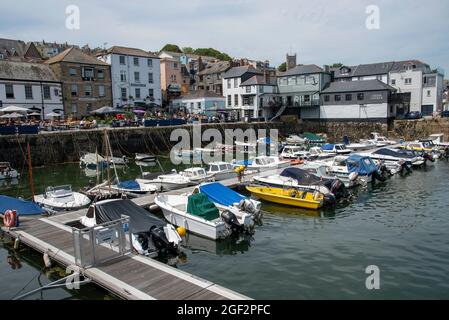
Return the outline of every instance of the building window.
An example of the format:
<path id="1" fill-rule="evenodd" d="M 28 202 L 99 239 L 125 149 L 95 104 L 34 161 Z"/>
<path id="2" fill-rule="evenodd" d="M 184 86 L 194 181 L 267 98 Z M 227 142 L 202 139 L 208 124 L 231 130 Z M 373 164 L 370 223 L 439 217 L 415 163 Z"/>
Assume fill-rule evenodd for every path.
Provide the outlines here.
<path id="1" fill-rule="evenodd" d="M 25 85 L 25 98 L 28 99 L 33 99 L 33 97 L 32 86 L 30 85 Z"/>
<path id="2" fill-rule="evenodd" d="M 125 61 L 125 56 L 119 56 L 119 60 L 121 65 L 125 65 L 126 64 Z"/>
<path id="3" fill-rule="evenodd" d="M 408 85 L 412 84 L 412 78 L 405 78 L 405 84 Z"/>
<path id="4" fill-rule="evenodd" d="M 394 79 L 391 80 L 391 85 L 396 85 L 396 80 Z"/>
<path id="5" fill-rule="evenodd" d="M 227 79 L 227 88 L 230 89 L 231 89 L 231 79 Z"/>
<path id="6" fill-rule="evenodd" d="M 71 112 L 72 114 L 76 114 L 77 112 L 77 105 L 76 103 L 72 103 L 71 106 Z"/>
<path id="7" fill-rule="evenodd" d="M 121 88 L 121 98 L 123 99 L 127 99 L 127 89 L 125 88 Z"/>
<path id="8" fill-rule="evenodd" d="M 197 102 L 197 107 L 200 111 L 202 109 L 201 102 Z"/>
<path id="9" fill-rule="evenodd" d="M 88 113 L 89 114 L 92 110 L 92 104 L 88 103 L 86 105 L 86 113 Z"/>
<path id="10" fill-rule="evenodd" d="M 149 73 L 148 76 L 148 81 L 151 85 L 154 81 L 153 78 L 153 73 Z"/>
<path id="11" fill-rule="evenodd" d="M 72 76 L 76 76 L 77 74 L 76 69 L 74 68 L 69 68 L 69 75 Z"/>
<path id="12" fill-rule="evenodd" d="M 381 100 L 383 99 L 383 95 L 380 93 L 376 94 L 372 94 L 371 96 L 371 100 Z"/>
<path id="13" fill-rule="evenodd" d="M 382 75 L 378 75 L 377 74 L 376 79 L 382 81 Z"/>
<path id="14" fill-rule="evenodd" d="M 192 101 L 190 104 L 190 111 L 193 112 L 194 104 Z"/>
<path id="15" fill-rule="evenodd" d="M 97 78 L 100 79 L 104 79 L 104 70 L 98 70 L 97 73 Z"/>
<path id="16" fill-rule="evenodd" d="M 153 59 L 147 59 L 147 64 L 149 68 L 152 68 L 153 65 L 152 60 Z"/>
<path id="17" fill-rule="evenodd" d="M 250 93 L 251 91 L 251 86 L 246 86 L 246 93 Z"/>
<path id="18" fill-rule="evenodd" d="M 310 102 L 310 95 L 304 95 L 304 102 Z"/>
<path id="19" fill-rule="evenodd" d="M 126 71 L 120 71 L 120 78 L 121 82 L 126 82 Z"/>
<path id="20" fill-rule="evenodd" d="M 136 88 L 135 91 L 135 97 L 136 99 L 140 99 L 141 98 L 140 89 L 141 88 Z"/>
<path id="21" fill-rule="evenodd" d="M 176 75 L 172 75 L 170 76 L 171 82 L 176 82 Z"/>
<path id="22" fill-rule="evenodd" d="M 178 68 L 178 63 L 176 62 L 173 63 L 173 68 L 176 69 Z"/>
<path id="23" fill-rule="evenodd" d="M 334 101 L 341 101 L 341 95 L 334 95 Z"/>
<path id="24" fill-rule="evenodd" d="M 9 99 L 14 99 L 14 94 L 13 85 L 11 84 L 5 84 L 6 98 Z"/>
<path id="25" fill-rule="evenodd" d="M 85 80 L 93 80 L 94 78 L 94 69 L 90 67 L 82 67 L 82 78 Z"/>
<path id="26" fill-rule="evenodd" d="M 360 100 L 364 100 L 364 93 L 358 93 L 357 96 L 357 100 L 362 101 Z"/>
<path id="27" fill-rule="evenodd" d="M 135 82 L 140 82 L 140 73 L 138 72 L 134 72 L 134 76 Z"/>
<path id="28" fill-rule="evenodd" d="M 330 100 L 330 96 L 329 95 L 325 95 L 324 97 L 324 101 L 327 102 L 331 101 Z"/>
<path id="29" fill-rule="evenodd" d="M 72 84 L 71 87 L 71 96 L 77 96 L 78 94 L 78 88 L 76 84 Z"/>
<path id="30" fill-rule="evenodd" d="M 138 57 L 135 57 L 133 58 L 134 66 L 139 66 L 139 58 Z"/>
<path id="31" fill-rule="evenodd" d="M 236 78 L 234 80 L 234 88 L 238 88 L 239 82 L 238 80 L 240 79 Z"/>
<path id="32" fill-rule="evenodd" d="M 234 96 L 234 105 L 237 106 L 238 106 L 238 96 L 236 93 Z"/>
<path id="33" fill-rule="evenodd" d="M 92 87 L 91 85 L 88 85 L 84 86 L 84 92 L 85 90 L 84 94 L 87 98 L 87 96 L 92 96 Z"/>
<path id="34" fill-rule="evenodd" d="M 152 98 L 154 97 L 154 89 L 150 88 L 149 91 L 149 97 Z"/>
<path id="35" fill-rule="evenodd" d="M 51 99 L 50 88 L 48 85 L 44 85 L 43 87 L 43 91 L 44 99 Z"/>
<path id="36" fill-rule="evenodd" d="M 351 101 L 352 99 L 352 94 L 346 94 L 345 97 L 346 102 L 347 101 Z"/>
<path id="37" fill-rule="evenodd" d="M 54 92 L 55 97 L 58 97 L 60 93 L 58 89 L 56 88 L 55 87 Z"/>
<path id="38" fill-rule="evenodd" d="M 98 87 L 99 97 L 105 97 L 105 89 L 104 85 L 101 85 Z"/>
<path id="39" fill-rule="evenodd" d="M 262 93 L 264 93 L 264 86 L 260 86 L 259 92 Z"/>
<path id="40" fill-rule="evenodd" d="M 230 107 L 232 104 L 231 95 L 228 95 L 227 98 L 228 106 Z"/>
<path id="41" fill-rule="evenodd" d="M 430 97 L 431 95 L 431 91 L 429 90 L 427 90 L 427 97 Z"/>

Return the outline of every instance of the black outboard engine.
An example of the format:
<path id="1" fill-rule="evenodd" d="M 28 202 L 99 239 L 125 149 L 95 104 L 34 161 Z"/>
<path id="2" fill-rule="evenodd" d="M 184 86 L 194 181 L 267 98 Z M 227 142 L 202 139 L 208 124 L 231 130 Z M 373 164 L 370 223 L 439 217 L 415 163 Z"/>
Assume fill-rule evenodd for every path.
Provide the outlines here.
<path id="1" fill-rule="evenodd" d="M 337 203 L 337 199 L 335 195 L 331 193 L 329 194 L 325 194 L 323 195 L 324 199 L 324 206 L 332 206 L 336 204 Z"/>
<path id="2" fill-rule="evenodd" d="M 337 198 L 343 197 L 347 197 L 349 193 L 343 182 L 339 179 L 336 179 L 332 181 L 332 182 L 330 190 Z"/>
<path id="3" fill-rule="evenodd" d="M 168 240 L 162 227 L 159 227 L 153 226 L 149 231 L 150 236 L 156 249 L 161 250 L 168 250 L 170 249 L 172 245 L 171 244 Z"/>
<path id="4" fill-rule="evenodd" d="M 435 160 L 432 154 L 428 153 L 429 152 L 424 152 L 422 156 L 424 159 L 424 164 L 428 163 L 427 162 L 427 161 L 434 162 L 435 162 Z"/>
<path id="5" fill-rule="evenodd" d="M 235 230 L 240 230 L 244 227 L 240 223 L 235 215 L 235 214 L 228 210 L 225 210 L 221 215 L 221 217 L 226 224 L 234 231 Z"/>
<path id="6" fill-rule="evenodd" d="M 373 183 L 376 179 L 377 180 L 381 182 L 387 181 L 386 180 L 386 178 L 378 171 L 374 171 L 372 174 L 372 181 Z"/>

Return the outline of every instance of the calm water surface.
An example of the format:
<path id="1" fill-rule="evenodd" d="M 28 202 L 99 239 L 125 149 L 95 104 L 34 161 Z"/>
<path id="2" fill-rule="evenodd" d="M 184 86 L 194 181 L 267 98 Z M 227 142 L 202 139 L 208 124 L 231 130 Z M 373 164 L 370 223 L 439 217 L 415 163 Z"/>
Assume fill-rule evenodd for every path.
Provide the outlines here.
<path id="1" fill-rule="evenodd" d="M 263 223 L 252 237 L 243 237 L 226 241 L 216 242 L 189 235 L 185 258 L 176 263 L 178 268 L 257 299 L 449 299 L 449 199 L 448 195 L 449 163 L 442 161 L 430 167 L 415 171 L 410 175 L 403 177 L 398 176 L 364 190 L 355 190 L 353 202 L 338 205 L 335 209 L 314 212 L 268 204 L 263 205 L 264 214 Z M 0 240 L 0 298 L 9 299 L 30 282 L 25 292 L 39 286 L 39 282 L 48 283 L 63 275 L 62 270 L 55 268 L 45 271 L 37 278 L 43 266 L 41 255 L 23 247 L 19 252 L 13 252 L 9 238 Z M 33 173 L 37 192 L 43 191 L 46 186 L 69 183 L 76 189 L 86 185 L 90 179 L 77 164 L 67 164 L 34 169 Z M 44 292 L 43 296 L 36 294 L 30 299 L 112 299 L 111 295 L 96 286 L 88 285 L 77 291 L 58 289 Z M 14 185 L 0 185 L 0 193 L 26 197 L 30 195 L 25 171 L 24 176 Z M 365 267 L 376 264 L 380 270 L 380 290 L 366 290 L 365 285 Z M 134 178 L 140 173 L 139 167 L 133 165 L 125 171 L 118 172 L 122 178 Z M 162 163 L 169 170 L 167 163 Z"/>

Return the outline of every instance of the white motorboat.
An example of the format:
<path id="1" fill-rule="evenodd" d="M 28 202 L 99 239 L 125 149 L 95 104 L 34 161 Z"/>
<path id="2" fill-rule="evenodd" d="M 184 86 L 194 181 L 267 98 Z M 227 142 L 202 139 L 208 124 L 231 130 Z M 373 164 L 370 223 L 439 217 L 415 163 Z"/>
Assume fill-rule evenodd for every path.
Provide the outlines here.
<path id="1" fill-rule="evenodd" d="M 409 167 L 413 166 L 417 167 L 423 165 L 425 161 L 425 159 L 419 156 L 404 152 L 400 150 L 396 150 L 391 148 L 382 148 L 369 153 L 359 153 L 360 155 L 367 156 L 375 160 L 382 161 L 388 166 L 393 167 L 388 163 L 396 163 L 405 164 Z"/>
<path id="2" fill-rule="evenodd" d="M 99 168 L 103 167 L 103 168 L 107 166 L 107 162 L 106 162 L 105 158 L 95 153 L 84 153 L 80 158 L 80 168 L 96 169 L 98 164 Z"/>
<path id="3" fill-rule="evenodd" d="M 253 220 L 258 220 L 261 216 L 261 202 L 242 195 L 218 182 L 208 182 L 206 183 L 202 183 L 194 189 L 193 193 L 203 193 L 207 195 L 210 201 L 212 201 L 218 208 L 230 210 L 232 212 L 240 219 L 242 219 L 244 213 L 253 216 Z"/>
<path id="4" fill-rule="evenodd" d="M 235 161 L 231 162 L 234 167 L 244 165 L 249 170 L 255 170 L 262 171 L 272 169 L 282 168 L 290 166 L 290 161 L 286 160 L 280 160 L 279 157 L 273 156 L 258 156 L 248 161 L 242 160 L 244 161 Z"/>
<path id="5" fill-rule="evenodd" d="M 358 184 L 360 182 L 366 183 L 371 182 L 374 174 L 378 180 L 384 180 L 381 176 L 373 172 L 377 172 L 378 168 L 376 164 L 368 156 L 358 153 L 350 156 L 340 155 L 329 161 L 323 163 L 328 167 L 327 170 L 328 174 L 334 176 L 340 180 L 346 185 L 351 186 Z"/>
<path id="6" fill-rule="evenodd" d="M 129 200 L 123 199 L 111 199 L 96 202 L 89 207 L 87 214 L 80 219 L 80 223 L 86 227 L 96 227 L 101 228 L 102 224 L 121 219 L 124 215 L 129 217 L 129 223 L 128 227 L 131 233 L 131 239 L 134 249 L 140 254 L 147 256 L 156 256 L 162 253 L 178 253 L 179 245 L 182 240 L 180 236 L 173 226 L 167 223 L 143 209 Z"/>
<path id="7" fill-rule="evenodd" d="M 278 156 L 282 159 L 301 160 L 306 160 L 310 158 L 311 157 L 311 153 L 300 146 L 291 145 L 287 145 L 285 146 L 284 146 L 280 155 Z"/>
<path id="8" fill-rule="evenodd" d="M 390 140 L 376 132 L 371 132 L 371 134 L 372 140 L 378 144 L 382 144 L 383 146 L 390 145 L 398 144 L 398 142 L 394 140 Z"/>
<path id="9" fill-rule="evenodd" d="M 235 141 L 236 150 L 241 152 L 250 153 L 255 153 L 257 148 L 257 143 L 244 142 L 240 141 Z"/>
<path id="10" fill-rule="evenodd" d="M 238 232 L 246 226 L 250 227 L 254 222 L 251 215 L 244 214 L 240 219 L 228 209 L 224 210 L 219 208 L 212 202 L 208 199 L 207 194 L 199 193 L 188 195 L 175 195 L 159 194 L 155 199 L 155 204 L 160 207 L 167 221 L 177 226 L 182 226 L 188 231 L 214 240 L 227 238 L 234 232 Z"/>
<path id="11" fill-rule="evenodd" d="M 118 192 L 123 193 L 127 193 L 144 194 L 157 192 L 158 188 L 156 185 L 149 183 L 143 183 L 136 180 L 130 180 L 126 181 L 122 181 L 117 184 L 111 186 L 111 189 Z"/>
<path id="12" fill-rule="evenodd" d="M 142 162 L 154 162 L 156 161 L 156 157 L 153 155 L 141 153 L 136 153 L 135 157 L 135 161 Z"/>
<path id="13" fill-rule="evenodd" d="M 184 188 L 190 185 L 191 183 L 190 179 L 180 174 L 175 170 L 173 170 L 172 173 L 160 175 L 153 179 L 136 179 L 136 182 L 140 184 L 148 184 L 155 185 L 158 190 L 166 191 L 179 189 Z"/>
<path id="14" fill-rule="evenodd" d="M 202 182 L 208 181 L 212 180 L 212 175 L 207 173 L 205 169 L 200 167 L 195 167 L 191 168 L 188 168 L 183 171 L 180 172 L 181 175 L 184 176 L 189 179 L 192 185 L 196 185 Z"/>
<path id="15" fill-rule="evenodd" d="M 353 151 L 349 149 L 343 144 L 326 144 L 321 147 L 321 148 L 323 152 L 328 153 L 335 153 L 338 155 L 346 155 L 351 153 Z"/>
<path id="16" fill-rule="evenodd" d="M 303 164 L 300 168 L 306 171 L 311 174 L 323 179 L 338 179 L 342 181 L 346 188 L 351 188 L 358 184 L 357 180 L 358 174 L 354 174 L 350 176 L 347 180 L 345 176 L 344 179 L 341 179 L 331 172 L 328 165 L 323 162 L 318 160 L 319 161 L 308 161 Z"/>
<path id="17" fill-rule="evenodd" d="M 433 141 L 434 145 L 442 147 L 449 147 L 449 142 L 444 142 L 444 134 L 442 133 L 438 133 L 440 134 L 433 134 L 429 135 L 428 139 Z"/>
<path id="18" fill-rule="evenodd" d="M 111 165 L 122 166 L 124 166 L 128 164 L 129 162 L 128 158 L 125 156 L 121 156 L 123 157 L 111 157 L 110 160 L 109 159 Z"/>
<path id="19" fill-rule="evenodd" d="M 343 139 L 345 147 L 345 148 L 354 151 L 361 151 L 370 149 L 373 147 L 372 143 L 361 141 L 358 143 L 352 143 L 350 142 L 348 137 L 346 136 L 345 135 Z"/>
<path id="20" fill-rule="evenodd" d="M 9 179 L 15 179 L 19 177 L 19 174 L 17 170 L 12 168 L 9 162 L 0 162 L 0 180 Z"/>
<path id="21" fill-rule="evenodd" d="M 54 210 L 74 210 L 79 209 L 85 207 L 89 205 L 91 201 L 86 195 L 72 191 L 71 185 L 64 185 L 62 186 L 48 187 L 44 194 L 34 196 L 34 201 L 44 207 Z"/>
<path id="22" fill-rule="evenodd" d="M 322 147 L 313 147 L 309 149 L 310 156 L 309 159 L 319 160 L 323 160 L 332 158 L 338 155 L 336 153 L 328 152 L 323 152 L 321 148 Z"/>
<path id="23" fill-rule="evenodd" d="M 305 144 L 307 142 L 307 138 L 304 138 L 297 135 L 291 134 L 293 135 L 289 135 L 286 139 L 286 142 L 289 144 L 294 144 L 292 145 L 299 144 Z"/>
<path id="24" fill-rule="evenodd" d="M 237 174 L 234 169 L 232 165 L 232 164 L 225 162 L 212 162 L 208 164 L 208 166 L 207 173 L 213 177 L 211 178 L 215 180 L 213 181 L 218 181 L 237 177 Z"/>

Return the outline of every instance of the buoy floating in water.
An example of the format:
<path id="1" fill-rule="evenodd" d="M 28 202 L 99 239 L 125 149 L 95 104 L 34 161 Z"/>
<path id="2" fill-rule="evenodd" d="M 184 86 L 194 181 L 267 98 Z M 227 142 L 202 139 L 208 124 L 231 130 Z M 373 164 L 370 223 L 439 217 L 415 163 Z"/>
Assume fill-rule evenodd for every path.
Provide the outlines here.
<path id="1" fill-rule="evenodd" d="M 43 257 L 44 263 L 47 268 L 50 268 L 52 264 L 51 260 L 47 252 L 45 253 L 44 253 Z"/>

